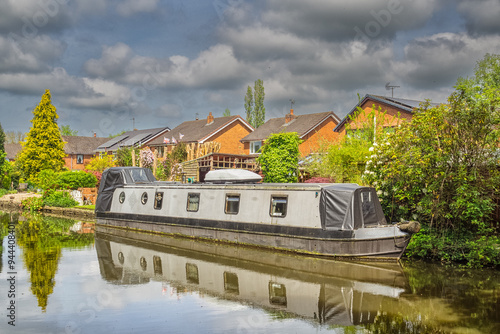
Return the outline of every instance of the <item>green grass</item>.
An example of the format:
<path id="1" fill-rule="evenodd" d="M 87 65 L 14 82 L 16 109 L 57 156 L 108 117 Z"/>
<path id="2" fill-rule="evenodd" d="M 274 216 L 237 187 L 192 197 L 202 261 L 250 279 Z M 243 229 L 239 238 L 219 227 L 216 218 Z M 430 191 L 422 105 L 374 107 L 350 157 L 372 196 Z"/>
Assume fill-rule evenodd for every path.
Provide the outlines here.
<path id="1" fill-rule="evenodd" d="M 0 189 L 0 197 L 5 196 L 3 195 L 17 193 L 17 191 L 15 190 Z"/>
<path id="2" fill-rule="evenodd" d="M 90 210 L 95 210 L 95 205 L 84 205 L 80 206 L 75 206 L 75 208 Z"/>

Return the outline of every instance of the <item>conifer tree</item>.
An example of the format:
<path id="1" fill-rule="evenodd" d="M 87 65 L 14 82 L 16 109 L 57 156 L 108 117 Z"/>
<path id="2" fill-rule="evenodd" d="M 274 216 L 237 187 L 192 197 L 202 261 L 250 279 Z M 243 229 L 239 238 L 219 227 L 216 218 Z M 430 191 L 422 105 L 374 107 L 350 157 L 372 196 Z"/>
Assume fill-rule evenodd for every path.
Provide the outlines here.
<path id="1" fill-rule="evenodd" d="M 34 179 L 41 170 L 50 169 L 59 172 L 63 167 L 65 154 L 64 149 L 64 145 L 57 122 L 58 116 L 56 112 L 56 108 L 52 105 L 50 91 L 47 89 L 39 104 L 33 111 L 34 116 L 31 121 L 32 125 L 25 141 L 21 143 L 23 147 L 19 155 L 19 160 L 21 168 L 25 176 L 30 179 Z"/>
<path id="2" fill-rule="evenodd" d="M 265 113 L 264 100 L 265 94 L 264 90 L 263 81 L 259 79 L 255 81 L 254 90 L 254 123 L 255 123 L 254 127 L 257 128 L 264 124 L 265 120 Z"/>
<path id="3" fill-rule="evenodd" d="M 254 126 L 253 117 L 253 94 L 252 89 L 249 85 L 247 88 L 247 92 L 244 99 L 245 103 L 246 118 L 247 122 L 253 126 Z"/>

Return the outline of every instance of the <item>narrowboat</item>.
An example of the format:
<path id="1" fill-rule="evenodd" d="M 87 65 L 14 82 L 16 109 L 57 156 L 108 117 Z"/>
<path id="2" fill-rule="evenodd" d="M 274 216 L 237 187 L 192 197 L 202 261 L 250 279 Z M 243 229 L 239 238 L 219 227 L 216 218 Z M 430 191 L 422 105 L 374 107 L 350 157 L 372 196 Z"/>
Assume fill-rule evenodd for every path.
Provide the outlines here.
<path id="1" fill-rule="evenodd" d="M 313 184 L 301 183 L 277 184 L 259 183 L 261 176 L 246 170 L 218 170 L 207 173 L 204 183 L 182 183 L 157 181 L 149 169 L 136 167 L 112 167 L 103 172 L 96 204 L 96 224 L 113 227 L 253 246 L 271 248 L 276 250 L 347 259 L 386 260 L 399 260 L 410 240 L 412 232 L 418 231 L 418 221 L 404 225 L 387 223 L 375 189 L 354 184 Z"/>

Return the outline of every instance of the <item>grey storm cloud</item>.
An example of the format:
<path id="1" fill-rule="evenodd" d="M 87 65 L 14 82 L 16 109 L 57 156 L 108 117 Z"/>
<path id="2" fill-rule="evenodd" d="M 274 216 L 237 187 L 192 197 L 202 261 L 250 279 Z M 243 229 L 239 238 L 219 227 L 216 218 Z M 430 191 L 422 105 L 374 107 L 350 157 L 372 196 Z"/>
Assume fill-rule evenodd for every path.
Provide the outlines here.
<path id="1" fill-rule="evenodd" d="M 496 34 L 500 33 L 500 0 L 461 0 L 457 7 L 458 12 L 466 19 L 466 27 L 469 33 L 474 34 Z"/>
<path id="2" fill-rule="evenodd" d="M 370 1 L 316 0 L 308 1 L 294 0 L 290 1 L 268 0 L 268 9 L 262 16 L 262 20 L 265 24 L 287 30 L 299 36 L 310 38 L 317 38 L 329 41 L 340 41 L 351 40 L 363 34 L 371 39 L 378 39 L 393 38 L 398 31 L 414 29 L 423 26 L 432 16 L 433 11 L 437 9 L 440 5 L 438 0 L 423 0 L 419 1 L 405 0 L 376 0 Z"/>

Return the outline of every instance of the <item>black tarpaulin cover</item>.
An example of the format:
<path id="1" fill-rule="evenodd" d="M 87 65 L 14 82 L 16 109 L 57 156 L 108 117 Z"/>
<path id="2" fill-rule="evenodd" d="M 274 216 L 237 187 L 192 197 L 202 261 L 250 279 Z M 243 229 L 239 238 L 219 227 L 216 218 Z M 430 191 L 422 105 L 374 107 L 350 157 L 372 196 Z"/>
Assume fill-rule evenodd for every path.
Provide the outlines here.
<path id="1" fill-rule="evenodd" d="M 322 228 L 327 229 L 352 230 L 372 225 L 386 225 L 386 220 L 376 193 L 374 188 L 362 187 L 356 184 L 334 184 L 329 186 L 322 188 L 320 202 L 320 213 Z"/>
<path id="2" fill-rule="evenodd" d="M 150 169 L 137 167 L 113 167 L 107 169 L 103 172 L 99 189 L 95 210 L 97 212 L 104 212 L 110 210 L 113 194 L 115 189 L 121 187 L 126 184 L 145 183 L 155 182 L 156 180 Z"/>

